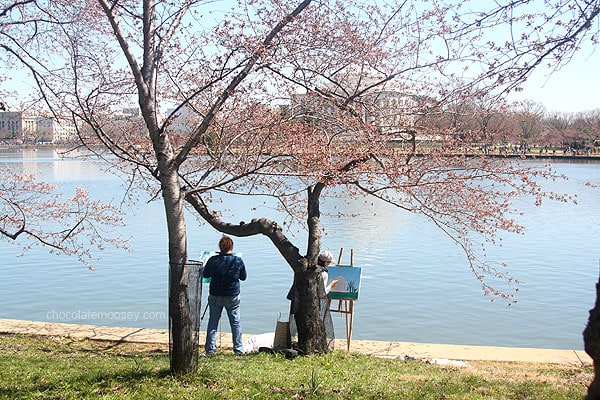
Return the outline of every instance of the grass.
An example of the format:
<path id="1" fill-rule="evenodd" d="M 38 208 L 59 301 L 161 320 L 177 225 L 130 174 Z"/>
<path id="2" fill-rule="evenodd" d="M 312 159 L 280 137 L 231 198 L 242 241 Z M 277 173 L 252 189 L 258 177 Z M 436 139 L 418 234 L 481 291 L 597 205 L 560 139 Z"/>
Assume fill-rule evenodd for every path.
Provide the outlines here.
<path id="1" fill-rule="evenodd" d="M 469 362 L 467 367 L 452 367 L 429 364 L 425 362 L 378 358 L 338 351 L 323 355 L 297 358 L 289 360 L 280 355 L 254 354 L 239 356 L 224 354 L 199 358 L 197 373 L 177 378 L 169 374 L 168 349 L 163 345 L 108 342 L 10 334 L 0 336 L 0 399 L 280 399 L 504 399 L 582 399 L 594 375 L 591 367 L 577 367 L 554 364 L 487 362 Z"/>

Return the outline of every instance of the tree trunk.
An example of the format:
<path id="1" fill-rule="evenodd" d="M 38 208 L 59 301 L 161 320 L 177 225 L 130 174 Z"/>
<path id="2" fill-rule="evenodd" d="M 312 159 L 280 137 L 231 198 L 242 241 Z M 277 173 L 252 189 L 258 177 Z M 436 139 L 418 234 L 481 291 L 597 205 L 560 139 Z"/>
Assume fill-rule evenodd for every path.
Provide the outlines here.
<path id="1" fill-rule="evenodd" d="M 298 332 L 298 346 L 304 354 L 323 353 L 328 351 L 326 330 L 324 323 L 321 317 L 320 302 L 318 295 L 318 282 L 320 278 L 318 273 L 312 267 L 307 270 L 295 274 L 296 289 L 298 290 L 298 309 L 295 315 L 296 324 Z"/>
<path id="2" fill-rule="evenodd" d="M 584 348 L 586 352 L 594 361 L 594 378 L 588 389 L 588 393 L 585 399 L 588 400 L 600 400 L 600 277 L 596 287 L 596 302 L 594 308 L 590 310 L 588 322 L 583 332 L 584 344 Z"/>
<path id="3" fill-rule="evenodd" d="M 318 183 L 313 186 L 309 187 L 307 193 L 307 214 L 308 237 L 306 263 L 303 270 L 295 270 L 295 280 L 298 293 L 299 306 L 295 316 L 298 333 L 298 347 L 306 354 L 324 352 L 328 351 L 326 330 L 322 315 L 321 304 L 318 293 L 318 286 L 320 282 L 320 277 L 316 267 L 317 257 L 320 250 L 320 230 L 319 226 L 320 218 L 320 196 L 325 184 Z"/>
<path id="4" fill-rule="evenodd" d="M 326 327 L 322 317 L 322 307 L 318 292 L 318 287 L 320 276 L 316 269 L 320 245 L 319 219 L 320 215 L 319 206 L 319 196 L 325 184 L 320 183 L 308 188 L 308 241 L 307 256 L 302 256 L 297 248 L 284 235 L 280 226 L 273 221 L 264 218 L 254 219 L 249 223 L 243 222 L 237 225 L 224 222 L 216 213 L 211 212 L 197 193 L 188 193 L 186 200 L 198 213 L 203 219 L 220 232 L 240 237 L 262 234 L 269 238 L 286 260 L 294 272 L 294 281 L 297 292 L 298 306 L 295 315 L 295 320 L 298 333 L 298 347 L 306 354 L 324 352 L 328 351 L 328 340 Z"/>
<path id="5" fill-rule="evenodd" d="M 178 178 L 176 173 L 161 175 L 161 186 L 166 213 L 169 247 L 169 313 L 170 335 L 170 369 L 173 374 L 186 374 L 196 372 L 196 357 L 198 343 L 194 343 L 194 331 L 188 295 L 188 288 L 189 270 L 187 266 L 187 244 L 183 200 Z"/>
<path id="6" fill-rule="evenodd" d="M 184 265 L 171 264 L 169 270 L 169 309 L 170 331 L 170 367 L 171 373 L 181 375 L 195 372 L 197 366 L 195 356 L 198 344 L 193 341 L 193 329 L 187 290 L 187 284 L 182 284 L 188 274 L 188 268 Z"/>

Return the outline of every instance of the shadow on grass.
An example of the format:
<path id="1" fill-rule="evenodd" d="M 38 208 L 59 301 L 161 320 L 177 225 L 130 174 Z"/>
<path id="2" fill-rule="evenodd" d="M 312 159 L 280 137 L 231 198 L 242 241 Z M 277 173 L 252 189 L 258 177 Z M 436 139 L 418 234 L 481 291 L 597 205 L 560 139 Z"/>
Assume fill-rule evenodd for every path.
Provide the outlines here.
<path id="1" fill-rule="evenodd" d="M 5 356 L 13 352 L 19 355 L 15 359 L 5 358 L 8 362 L 4 371 L 0 371 L 0 398 L 14 399 L 19 398 L 77 398 L 100 397 L 104 394 L 118 393 L 132 388 L 144 390 L 145 382 L 159 381 L 171 376 L 169 369 L 168 352 L 151 344 L 133 344 L 122 342 L 79 340 L 70 338 L 59 338 L 40 340 L 36 338 L 24 337 L 22 341 L 18 341 L 13 337 L 14 344 L 5 342 L 3 352 Z"/>
<path id="2" fill-rule="evenodd" d="M 126 392 L 130 389 L 145 385 L 149 382 L 154 382 L 173 378 L 168 368 L 149 368 L 141 366 L 134 361 L 132 366 L 117 366 L 110 370 L 89 370 L 78 373 L 68 373 L 63 375 L 45 376 L 39 376 L 34 380 L 22 384 L 13 388 L 0 388 L 0 398 L 14 399 L 19 398 L 38 398 L 42 393 L 44 398 L 76 398 L 101 397 L 105 394 L 114 394 L 120 392 Z"/>

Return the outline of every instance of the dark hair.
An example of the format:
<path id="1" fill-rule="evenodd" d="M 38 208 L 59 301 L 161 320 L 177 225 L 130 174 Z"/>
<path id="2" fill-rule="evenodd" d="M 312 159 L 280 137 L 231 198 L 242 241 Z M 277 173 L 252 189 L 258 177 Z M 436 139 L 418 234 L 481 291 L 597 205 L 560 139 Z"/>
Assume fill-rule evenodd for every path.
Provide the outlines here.
<path id="1" fill-rule="evenodd" d="M 230 253 L 233 249 L 233 241 L 229 236 L 223 235 L 219 242 L 219 247 L 221 252 L 226 253 Z"/>

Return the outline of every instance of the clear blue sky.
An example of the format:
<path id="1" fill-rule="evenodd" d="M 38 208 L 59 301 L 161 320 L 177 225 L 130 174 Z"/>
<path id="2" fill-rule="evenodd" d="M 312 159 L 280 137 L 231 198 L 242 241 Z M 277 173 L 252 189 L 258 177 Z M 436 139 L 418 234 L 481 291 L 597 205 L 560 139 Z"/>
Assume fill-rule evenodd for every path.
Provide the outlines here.
<path id="1" fill-rule="evenodd" d="M 523 91 L 509 96 L 509 101 L 522 100 L 532 100 L 543 104 L 548 111 L 556 111 L 568 113 L 600 109 L 600 69 L 600 48 L 594 52 L 583 50 L 578 53 L 568 64 L 558 71 L 552 72 L 544 66 L 538 68 L 527 82 L 523 86 Z M 13 80 L 0 84 L 0 89 L 25 91 L 29 92 L 32 87 L 32 81 L 22 74 L 16 73 L 12 72 Z M 14 108 L 18 108 L 13 99 L 7 98 L 8 103 Z"/>
<path id="2" fill-rule="evenodd" d="M 543 104 L 548 111 L 571 112 L 586 111 L 600 109 L 600 47 L 594 52 L 590 49 L 580 50 L 570 62 L 558 71 L 552 72 L 544 66 L 538 68 L 529 80 L 523 86 L 523 92 L 509 96 L 510 100 L 520 100 L 529 99 Z"/>
<path id="3" fill-rule="evenodd" d="M 600 109 L 600 58 L 600 47 L 594 51 L 590 47 L 579 50 L 571 60 L 562 68 L 558 71 L 552 72 L 544 66 L 539 66 L 529 80 L 522 86 L 523 91 L 509 96 L 508 101 L 525 100 L 532 100 L 543 104 L 547 111 L 574 112 Z M 5 82 L 0 82 L 0 90 L 27 92 L 31 92 L 33 81 L 14 69 L 8 71 L 8 76 L 13 76 L 12 80 Z M 19 107 L 11 97 L 4 98 L 13 109 Z M 226 0 L 219 3 L 223 6 L 231 7 L 232 1 Z"/>

